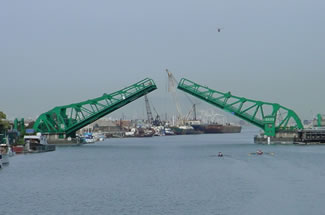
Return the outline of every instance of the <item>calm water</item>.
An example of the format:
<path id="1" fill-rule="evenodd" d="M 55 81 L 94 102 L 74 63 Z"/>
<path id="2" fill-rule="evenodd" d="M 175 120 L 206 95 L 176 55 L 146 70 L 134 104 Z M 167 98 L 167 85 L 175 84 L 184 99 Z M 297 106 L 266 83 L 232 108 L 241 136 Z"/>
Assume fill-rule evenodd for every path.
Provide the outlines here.
<path id="1" fill-rule="evenodd" d="M 11 158 L 11 164 L 0 171 L 0 214 L 40 214 L 44 215 L 53 214 L 139 214 L 143 215 L 174 214 L 194 215 L 217 214 L 296 214 L 325 214 L 325 146 L 301 146 L 257 145 L 253 144 L 253 137 L 257 130 L 247 129 L 240 134 L 205 135 L 118 139 L 109 139 L 103 142 L 79 147 L 58 147 L 56 152 L 16 156 Z M 256 150 L 261 149 L 266 152 L 275 152 L 275 155 L 251 156 L 247 154 Z M 220 151 L 229 156 L 223 158 L 213 157 Z"/>

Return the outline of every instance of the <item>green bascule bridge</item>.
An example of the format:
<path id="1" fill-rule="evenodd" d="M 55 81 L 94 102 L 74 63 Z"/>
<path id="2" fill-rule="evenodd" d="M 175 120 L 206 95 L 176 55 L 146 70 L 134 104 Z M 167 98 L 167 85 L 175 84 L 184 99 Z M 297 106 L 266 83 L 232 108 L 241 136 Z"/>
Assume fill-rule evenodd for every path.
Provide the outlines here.
<path id="1" fill-rule="evenodd" d="M 276 133 L 283 132 L 288 132 L 295 131 L 303 129 L 303 125 L 299 117 L 294 111 L 279 104 L 260 101 L 245 98 L 232 95 L 230 92 L 225 93 L 214 90 L 196 83 L 187 79 L 183 78 L 179 83 L 178 88 L 183 91 L 209 103 L 230 113 L 264 130 L 264 134 L 267 136 L 274 137 Z"/>
<path id="2" fill-rule="evenodd" d="M 268 137 L 268 142 L 272 137 L 275 143 L 277 139 L 289 138 L 291 142 L 314 142 L 325 143 L 325 129 L 321 130 L 316 130 L 304 129 L 303 125 L 299 117 L 293 110 L 276 103 L 265 102 L 246 98 L 233 95 L 229 92 L 226 93 L 217 91 L 184 78 L 178 84 L 178 89 L 207 102 L 232 114 L 258 127 L 264 131 L 264 135 Z M 152 79 L 147 78 L 113 93 L 104 95 L 100 97 L 82 102 L 56 107 L 51 110 L 40 115 L 34 124 L 34 131 L 58 138 L 75 137 L 77 131 L 104 116 L 157 89 L 156 85 Z"/>
<path id="3" fill-rule="evenodd" d="M 75 137 L 77 131 L 82 128 L 112 112 L 145 95 L 158 88 L 152 79 L 147 78 L 113 93 L 104 95 L 100 97 L 81 102 L 53 108 L 53 109 L 40 115 L 34 124 L 33 129 L 37 132 L 51 136 L 55 136 L 55 138 L 62 139 L 68 137 Z"/>

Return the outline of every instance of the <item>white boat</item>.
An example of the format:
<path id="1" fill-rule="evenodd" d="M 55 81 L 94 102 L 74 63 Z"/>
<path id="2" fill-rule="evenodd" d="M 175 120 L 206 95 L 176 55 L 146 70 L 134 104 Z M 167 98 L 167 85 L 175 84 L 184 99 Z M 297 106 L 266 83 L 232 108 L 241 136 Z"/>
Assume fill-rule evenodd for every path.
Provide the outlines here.
<path id="1" fill-rule="evenodd" d="M 97 141 L 92 137 L 86 137 L 85 139 L 86 143 L 94 143 Z"/>
<path id="2" fill-rule="evenodd" d="M 1 162 L 1 166 L 4 165 L 9 164 L 9 159 L 11 152 L 10 148 L 8 144 L 0 144 L 0 148 Z"/>
<path id="3" fill-rule="evenodd" d="M 89 132 L 85 132 L 83 135 L 83 137 L 85 141 L 86 145 L 87 144 L 95 143 L 96 141 L 96 140 L 93 135 L 93 134 Z"/>
<path id="4" fill-rule="evenodd" d="M 137 129 L 133 128 L 129 131 L 127 131 L 124 133 L 125 137 L 134 137 L 135 136 L 136 130 Z"/>
<path id="5" fill-rule="evenodd" d="M 46 136 L 44 136 L 39 133 L 36 135 L 34 135 L 24 136 L 25 148 L 26 151 L 31 152 L 39 152 L 54 151 L 55 149 L 55 145 L 50 145 L 48 144 Z"/>
<path id="6" fill-rule="evenodd" d="M 167 126 L 164 130 L 165 135 L 175 135 L 174 131 L 172 130 L 170 129 L 172 128 L 167 128 Z"/>

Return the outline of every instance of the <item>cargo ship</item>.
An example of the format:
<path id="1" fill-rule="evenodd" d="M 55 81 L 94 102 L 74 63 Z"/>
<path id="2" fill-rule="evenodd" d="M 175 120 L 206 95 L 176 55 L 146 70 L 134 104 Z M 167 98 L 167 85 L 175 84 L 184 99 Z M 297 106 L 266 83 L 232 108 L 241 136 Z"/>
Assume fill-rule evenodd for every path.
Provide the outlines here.
<path id="1" fill-rule="evenodd" d="M 193 124 L 191 125 L 195 130 L 200 131 L 203 133 L 240 133 L 241 131 L 241 126 L 237 125 L 233 125 L 229 123 L 224 124 L 214 123 L 212 124 Z"/>
<path id="2" fill-rule="evenodd" d="M 177 126 L 179 127 L 173 126 L 175 127 L 170 127 L 170 129 L 175 133 L 173 134 L 180 135 L 188 135 L 197 134 L 201 134 L 204 132 L 194 129 L 194 127 L 192 126 Z"/>

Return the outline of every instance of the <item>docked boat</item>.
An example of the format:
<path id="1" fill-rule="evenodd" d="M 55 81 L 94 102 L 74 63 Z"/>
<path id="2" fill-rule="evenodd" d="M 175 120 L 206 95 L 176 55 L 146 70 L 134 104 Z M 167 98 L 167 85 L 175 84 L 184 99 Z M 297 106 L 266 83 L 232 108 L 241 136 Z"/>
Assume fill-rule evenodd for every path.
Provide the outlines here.
<path id="1" fill-rule="evenodd" d="M 11 155 L 12 154 L 9 144 L 0 144 L 0 148 L 1 162 L 1 166 L 4 165 L 10 164 L 9 163 L 9 158 Z"/>
<path id="2" fill-rule="evenodd" d="M 124 137 L 134 137 L 136 132 L 136 130 L 137 129 L 133 128 L 129 131 L 124 132 Z"/>
<path id="3" fill-rule="evenodd" d="M 42 136 L 41 134 L 37 134 L 37 135 L 24 136 L 25 147 L 25 151 L 28 152 L 32 153 L 35 152 L 42 152 L 55 151 L 56 147 L 57 146 L 48 144 L 46 136 Z"/>
<path id="4" fill-rule="evenodd" d="M 164 129 L 164 135 L 175 135 L 174 131 L 170 128 L 166 127 Z"/>
<path id="5" fill-rule="evenodd" d="M 86 145 L 87 144 L 95 143 L 96 141 L 96 140 L 93 135 L 93 134 L 89 132 L 85 132 L 83 135 Z"/>
<path id="6" fill-rule="evenodd" d="M 138 129 L 134 128 L 133 128 L 129 131 L 124 133 L 124 137 L 153 137 L 155 133 L 156 132 L 152 129 L 136 128 Z"/>
<path id="7" fill-rule="evenodd" d="M 136 137 L 153 137 L 153 136 L 155 133 L 156 132 L 152 129 L 145 129 L 139 128 L 137 131 Z"/>
<path id="8" fill-rule="evenodd" d="M 191 126 L 179 126 L 177 127 L 171 127 L 171 128 L 176 135 L 185 135 L 198 134 L 202 134 L 202 131 L 198 130 L 196 130 Z"/>
<path id="9" fill-rule="evenodd" d="M 200 131 L 203 133 L 240 133 L 241 131 L 241 126 L 237 125 L 233 125 L 229 123 L 225 124 L 222 124 L 215 123 L 211 124 L 195 124 L 191 125 L 195 130 Z"/>

